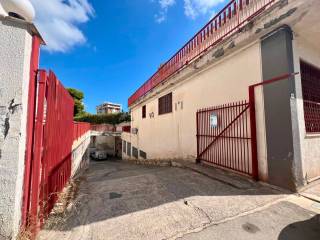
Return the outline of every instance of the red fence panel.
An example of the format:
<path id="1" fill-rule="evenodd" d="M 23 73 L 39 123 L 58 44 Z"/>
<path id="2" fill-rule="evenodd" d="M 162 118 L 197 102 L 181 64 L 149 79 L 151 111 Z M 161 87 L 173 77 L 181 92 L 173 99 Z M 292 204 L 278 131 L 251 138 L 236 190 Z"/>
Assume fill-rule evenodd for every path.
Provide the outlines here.
<path id="1" fill-rule="evenodd" d="M 93 124 L 95 125 L 91 125 L 91 130 L 101 132 L 114 132 L 116 131 L 116 127 L 114 125 L 110 124 Z"/>
<path id="2" fill-rule="evenodd" d="M 47 204 L 47 207 L 44 211 L 45 215 L 49 213 L 52 208 L 57 196 L 57 193 L 61 191 L 69 179 L 71 172 L 71 155 L 73 140 L 73 109 L 74 103 L 72 98 L 68 92 L 59 81 L 53 72 L 50 72 L 47 79 L 46 94 L 46 113 L 44 123 L 44 131 L 43 154 L 42 161 L 43 165 L 42 186 L 44 191 L 42 200 Z"/>
<path id="3" fill-rule="evenodd" d="M 249 175 L 252 175 L 253 171 L 251 149 L 251 137 L 249 103 L 245 101 L 210 108 L 202 109 L 197 112 L 197 159 L 203 161 L 207 162 L 226 168 Z"/>
<path id="4" fill-rule="evenodd" d="M 27 204 L 28 208 L 28 226 L 35 235 L 43 221 L 48 215 L 56 202 L 58 194 L 64 187 L 69 180 L 71 173 L 72 148 L 73 142 L 85 134 L 90 130 L 90 124 L 74 122 L 73 119 L 74 101 L 70 95 L 57 78 L 54 73 L 50 71 L 48 76 L 45 70 L 40 70 L 38 73 L 38 80 L 36 86 L 37 98 L 35 103 L 36 109 L 35 125 L 32 143 L 31 171 L 31 175 L 28 181 L 31 181 L 31 188 L 27 190 L 26 196 L 29 201 Z"/>
<path id="5" fill-rule="evenodd" d="M 88 132 L 89 132 L 91 128 L 90 123 L 78 122 L 74 122 L 73 127 L 73 140 L 75 141 L 80 138 Z"/>
<path id="6" fill-rule="evenodd" d="M 197 58 L 206 51 L 214 46 L 222 40 L 230 36 L 235 33 L 264 10 L 273 4 L 275 0 L 232 0 L 211 20 L 188 42 L 169 60 L 159 68 L 157 72 L 132 95 L 128 100 L 128 105 L 130 106 L 141 97 L 143 96 L 156 86 L 181 69 L 186 65 Z"/>

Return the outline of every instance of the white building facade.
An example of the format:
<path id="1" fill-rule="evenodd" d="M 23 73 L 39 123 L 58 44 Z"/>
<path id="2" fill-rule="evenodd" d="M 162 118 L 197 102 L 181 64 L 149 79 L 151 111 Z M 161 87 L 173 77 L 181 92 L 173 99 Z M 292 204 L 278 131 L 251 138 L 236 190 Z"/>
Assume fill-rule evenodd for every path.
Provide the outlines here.
<path id="1" fill-rule="evenodd" d="M 97 114 L 108 114 L 119 113 L 122 111 L 122 107 L 121 104 L 119 104 L 108 102 L 106 102 L 96 107 Z"/>
<path id="2" fill-rule="evenodd" d="M 318 42 L 320 38 L 319 12 L 320 2 L 296 0 L 280 1 L 261 1 L 257 0 L 248 5 L 240 7 L 246 1 L 234 1 L 231 8 L 229 4 L 220 15 L 223 23 L 219 26 L 219 14 L 216 22 L 210 23 L 196 36 L 201 38 L 204 46 L 195 58 L 185 63 L 182 67 L 178 65 L 181 57 L 192 54 L 200 44 L 196 37 L 192 40 L 167 63 L 170 74 L 163 81 L 149 88 L 150 80 L 129 99 L 129 106 L 132 116 L 131 133 L 122 133 L 124 148 L 123 157 L 127 159 L 171 159 L 196 161 L 199 157 L 197 135 L 199 131 L 197 123 L 197 110 L 206 108 L 249 100 L 248 87 L 255 85 L 255 104 L 257 163 L 258 179 L 283 187 L 295 190 L 320 177 L 320 129 L 319 125 L 320 107 L 320 50 Z M 234 15 L 237 21 L 245 14 L 252 14 L 241 27 L 234 30 Z M 211 44 L 210 39 L 221 32 L 228 33 L 229 29 L 231 33 L 222 36 L 218 41 Z M 269 83 L 268 80 L 278 78 L 287 74 L 291 74 L 279 81 Z M 216 141 L 212 139 L 207 142 L 207 149 L 216 147 L 210 143 Z M 215 157 L 207 153 L 202 160 Z M 158 72 L 151 79 L 151 85 L 157 78 Z M 259 10 L 259 4 L 268 4 Z M 233 159 L 224 152 L 225 158 Z M 143 88 L 148 90 L 141 94 Z M 224 23 L 224 17 L 229 19 Z M 206 124 L 210 124 L 209 117 Z M 248 156 L 251 162 L 253 157 Z M 217 22 L 219 27 L 215 29 Z"/>

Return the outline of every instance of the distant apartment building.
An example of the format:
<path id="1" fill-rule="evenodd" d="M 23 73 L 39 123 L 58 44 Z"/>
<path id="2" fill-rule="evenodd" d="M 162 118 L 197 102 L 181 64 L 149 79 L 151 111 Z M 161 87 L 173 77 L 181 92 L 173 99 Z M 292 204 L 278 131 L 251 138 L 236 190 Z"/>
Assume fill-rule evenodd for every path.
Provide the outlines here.
<path id="1" fill-rule="evenodd" d="M 104 114 L 117 113 L 121 112 L 122 108 L 121 104 L 119 104 L 108 102 L 106 102 L 96 107 L 97 114 Z"/>
<path id="2" fill-rule="evenodd" d="M 196 161 L 220 167 L 286 188 L 296 189 L 320 177 L 320 36 L 320 0 L 314 0 L 233 0 L 207 24 L 130 97 L 128 103 L 132 118 L 131 131 L 122 133 L 123 147 L 123 158 L 130 159 L 166 160 L 171 159 Z"/>

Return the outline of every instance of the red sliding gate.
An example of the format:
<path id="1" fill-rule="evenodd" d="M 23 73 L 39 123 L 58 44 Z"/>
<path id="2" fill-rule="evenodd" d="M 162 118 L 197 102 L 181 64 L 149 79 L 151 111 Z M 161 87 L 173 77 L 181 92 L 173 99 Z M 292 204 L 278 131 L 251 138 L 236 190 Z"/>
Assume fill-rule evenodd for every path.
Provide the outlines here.
<path id="1" fill-rule="evenodd" d="M 23 228 L 29 228 L 33 234 L 36 234 L 41 225 L 52 209 L 57 199 L 57 195 L 64 187 L 70 178 L 71 172 L 72 148 L 73 142 L 89 131 L 90 131 L 90 125 L 86 123 L 73 123 L 74 101 L 70 95 L 57 78 L 54 73 L 50 71 L 48 75 L 45 70 L 39 70 L 32 80 L 33 87 L 30 93 L 35 100 L 29 102 L 29 109 L 31 106 L 34 111 L 30 116 L 31 130 L 27 132 L 31 138 L 27 151 L 27 155 L 30 161 L 26 161 L 26 167 L 24 191 L 24 200 L 22 222 Z"/>
<path id="2" fill-rule="evenodd" d="M 198 159 L 207 162 L 239 172 L 249 175 L 255 174 L 255 172 L 252 155 L 252 140 L 250 126 L 250 106 L 248 102 L 244 101 L 210 108 L 202 109 L 197 112 L 197 151 Z"/>

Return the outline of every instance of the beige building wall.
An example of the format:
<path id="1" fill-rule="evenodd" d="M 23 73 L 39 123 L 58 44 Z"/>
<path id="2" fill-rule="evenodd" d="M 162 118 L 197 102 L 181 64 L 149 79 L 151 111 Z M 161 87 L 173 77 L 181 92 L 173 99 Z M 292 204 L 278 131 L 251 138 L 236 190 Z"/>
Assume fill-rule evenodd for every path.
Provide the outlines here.
<path id="1" fill-rule="evenodd" d="M 320 33 L 318 24 L 320 4 L 319 0 L 290 0 L 288 1 L 280 1 L 267 11 L 245 28 L 243 32 L 223 41 L 198 59 L 176 73 L 164 83 L 152 90 L 132 105 L 132 114 L 133 120 L 131 125 L 135 134 L 122 133 L 122 138 L 133 146 L 146 152 L 148 159 L 187 159 L 194 160 L 196 156 L 196 111 L 201 108 L 209 107 L 241 100 L 248 100 L 248 86 L 262 81 L 262 67 L 260 39 L 266 38 L 275 30 L 287 25 L 293 30 L 294 70 L 300 72 L 299 60 L 300 58 L 314 65 L 320 66 L 319 46 Z M 291 111 L 293 139 L 294 161 L 291 167 L 294 172 L 294 181 L 301 185 L 301 180 L 312 181 L 320 175 L 319 151 L 320 134 L 307 135 L 305 129 L 301 83 L 300 75 L 295 78 L 296 96 L 291 96 Z M 256 87 L 256 105 L 259 175 L 260 180 L 267 181 L 272 174 L 268 174 L 268 165 L 267 158 L 273 159 L 267 155 L 265 113 L 263 93 L 263 87 Z M 173 113 L 158 116 L 158 98 L 170 92 L 173 94 Z M 147 119 L 142 119 L 142 105 L 146 105 L 147 113 Z M 222 56 L 216 57 L 223 50 Z M 123 158 L 130 158 L 125 153 Z"/>
<path id="2" fill-rule="evenodd" d="M 123 133 L 123 140 L 131 142 L 132 146 L 137 148 L 147 153 L 147 159 L 180 159 L 195 160 L 197 151 L 196 132 L 196 111 L 199 109 L 244 100 L 248 100 L 248 86 L 262 81 L 260 42 L 258 41 L 241 49 L 213 64 L 195 75 L 172 86 L 132 109 L 132 122 L 131 126 L 138 129 L 138 134 L 133 134 Z M 260 165 L 260 175 L 267 176 L 267 169 L 265 148 L 265 132 L 263 110 L 262 93 L 259 89 L 256 94 L 258 111 L 257 118 L 258 122 L 259 152 L 259 158 L 264 158 L 259 161 Z M 158 115 L 158 98 L 171 92 L 173 95 L 173 112 L 168 114 Z M 146 104 L 146 118 L 142 120 L 142 106 Z M 175 82 L 174 78 L 169 82 Z"/>

